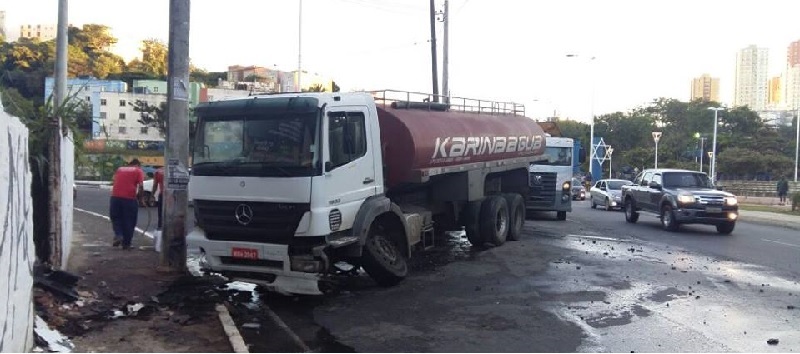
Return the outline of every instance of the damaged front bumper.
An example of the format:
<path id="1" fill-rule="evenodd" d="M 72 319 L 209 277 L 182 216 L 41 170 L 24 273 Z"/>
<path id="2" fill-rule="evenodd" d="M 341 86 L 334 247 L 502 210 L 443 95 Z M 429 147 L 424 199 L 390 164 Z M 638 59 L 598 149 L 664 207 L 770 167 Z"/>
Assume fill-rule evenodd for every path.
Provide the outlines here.
<path id="1" fill-rule="evenodd" d="M 198 251 L 202 258 L 203 267 L 232 279 L 261 285 L 269 290 L 287 294 L 320 295 L 324 294 L 320 287 L 321 275 L 327 267 L 326 259 L 319 260 L 314 257 L 306 256 L 297 256 L 293 257 L 289 255 L 288 245 L 258 243 L 254 242 L 209 240 L 202 229 L 196 228 L 187 235 L 187 243 L 189 247 Z M 324 256 L 324 252 L 315 251 Z"/>

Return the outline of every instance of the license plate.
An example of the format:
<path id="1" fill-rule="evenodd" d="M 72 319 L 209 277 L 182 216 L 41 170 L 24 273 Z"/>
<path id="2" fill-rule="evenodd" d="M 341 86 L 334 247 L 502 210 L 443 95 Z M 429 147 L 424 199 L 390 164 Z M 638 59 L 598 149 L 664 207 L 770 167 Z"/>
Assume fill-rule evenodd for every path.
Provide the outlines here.
<path id="1" fill-rule="evenodd" d="M 706 210 L 707 213 L 720 213 L 722 212 L 722 208 L 718 207 L 708 207 Z"/>
<path id="2" fill-rule="evenodd" d="M 258 249 L 242 248 L 238 248 L 234 247 L 233 249 L 232 247 L 232 254 L 231 254 L 233 258 L 250 259 L 259 259 L 258 253 Z"/>

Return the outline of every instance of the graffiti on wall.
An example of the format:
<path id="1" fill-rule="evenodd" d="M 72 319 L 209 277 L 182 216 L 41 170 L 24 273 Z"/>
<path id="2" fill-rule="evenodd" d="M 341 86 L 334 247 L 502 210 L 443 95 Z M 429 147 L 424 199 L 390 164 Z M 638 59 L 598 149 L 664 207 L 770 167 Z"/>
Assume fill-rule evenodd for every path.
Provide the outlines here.
<path id="1" fill-rule="evenodd" d="M 34 311 L 32 299 L 33 279 L 33 269 L 35 254 L 33 239 L 33 209 L 31 195 L 31 175 L 28 163 L 28 130 L 17 118 L 7 115 L 0 104 L 0 172 L 2 176 L 0 180 L 0 214 L 2 221 L 0 237 L 0 297 L 5 300 L 0 302 L 0 352 L 29 352 L 33 345 L 33 331 Z"/>

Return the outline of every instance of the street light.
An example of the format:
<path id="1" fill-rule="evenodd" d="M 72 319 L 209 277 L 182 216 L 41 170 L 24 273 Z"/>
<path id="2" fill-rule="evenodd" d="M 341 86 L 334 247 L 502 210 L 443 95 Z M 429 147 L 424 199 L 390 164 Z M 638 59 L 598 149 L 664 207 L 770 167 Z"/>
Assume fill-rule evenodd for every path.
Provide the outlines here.
<path id="1" fill-rule="evenodd" d="M 652 132 L 652 136 L 654 140 L 655 144 L 655 161 L 654 168 L 658 169 L 658 143 L 662 134 L 662 132 Z"/>
<path id="2" fill-rule="evenodd" d="M 613 147 L 609 147 L 608 146 L 607 151 L 609 162 L 609 179 L 613 178 L 612 175 L 612 155 L 614 150 Z"/>
<path id="3" fill-rule="evenodd" d="M 713 139 L 712 148 L 711 163 L 711 167 L 710 172 L 712 181 L 716 182 L 716 154 L 718 122 L 718 112 L 725 109 L 721 107 L 708 107 L 708 109 L 714 111 L 714 120 Z"/>
<path id="4" fill-rule="evenodd" d="M 594 162 L 597 158 L 596 153 L 596 148 L 594 144 L 594 108 L 595 86 L 595 81 L 593 64 L 596 57 L 594 56 L 589 57 L 590 66 L 592 64 L 591 77 L 591 90 L 590 113 L 590 151 L 589 170 L 591 173 Z M 574 58 L 581 57 L 577 54 L 567 54 L 566 57 L 569 58 Z"/>
<path id="5" fill-rule="evenodd" d="M 700 145 L 699 162 L 700 170 L 699 172 L 703 173 L 703 157 L 704 145 L 704 141 L 706 137 L 697 132 L 694 136 L 695 138 L 699 138 L 700 140 Z"/>

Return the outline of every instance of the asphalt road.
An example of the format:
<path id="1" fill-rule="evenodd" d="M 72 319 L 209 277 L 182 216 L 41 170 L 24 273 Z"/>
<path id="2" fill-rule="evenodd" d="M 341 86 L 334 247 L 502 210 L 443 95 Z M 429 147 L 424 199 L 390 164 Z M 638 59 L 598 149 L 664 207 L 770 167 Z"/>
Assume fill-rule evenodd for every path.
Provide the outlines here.
<path id="1" fill-rule="evenodd" d="M 109 204 L 110 190 L 91 186 L 78 186 L 78 192 L 75 203 L 75 207 L 79 209 L 88 211 L 106 216 L 109 214 Z M 137 221 L 137 226 L 141 231 L 151 232 L 155 230 L 157 225 L 157 208 L 153 207 L 149 208 L 140 208 Z M 187 218 L 190 225 L 194 225 L 194 214 L 191 205 L 187 213 Z M 109 236 L 112 233 L 109 224 Z"/>
<path id="2" fill-rule="evenodd" d="M 643 215 L 637 224 L 626 224 L 623 213 L 589 209 L 588 202 L 576 202 L 566 221 L 556 221 L 554 213 L 538 214 L 526 222 L 524 239 L 491 249 L 475 249 L 458 233 L 428 252 L 414 256 L 409 279 L 391 288 L 379 288 L 363 273 L 342 280 L 343 292 L 323 299 L 260 294 L 241 306 L 245 311 L 237 315 L 237 323 L 266 321 L 253 310 L 267 304 L 311 348 L 318 351 L 433 352 L 788 352 L 800 349 L 800 285 L 800 236 L 793 230 L 740 222 L 731 236 L 720 236 L 712 226 L 684 226 L 679 234 L 660 230 L 657 219 Z M 295 351 L 299 348 L 275 347 L 275 338 L 284 338 L 266 330 L 240 328 L 252 351 Z M 107 215 L 108 191 L 80 187 L 76 207 Z M 768 345 L 768 339 L 779 339 L 779 345 Z"/>

